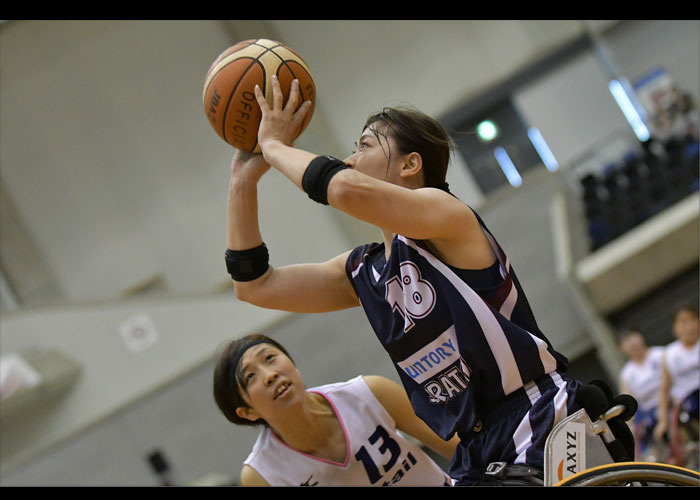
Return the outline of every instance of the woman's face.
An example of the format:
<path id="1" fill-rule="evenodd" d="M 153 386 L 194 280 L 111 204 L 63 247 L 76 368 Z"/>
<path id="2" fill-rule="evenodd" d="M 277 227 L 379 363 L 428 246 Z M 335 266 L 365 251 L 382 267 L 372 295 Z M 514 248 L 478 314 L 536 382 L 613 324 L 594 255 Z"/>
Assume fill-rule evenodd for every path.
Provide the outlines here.
<path id="1" fill-rule="evenodd" d="M 640 333 L 634 332 L 627 335 L 620 341 L 620 347 L 623 353 L 631 360 L 639 360 L 643 359 L 644 354 L 646 351 L 646 342 Z"/>
<path id="2" fill-rule="evenodd" d="M 683 310 L 677 314 L 673 323 L 673 334 L 682 342 L 688 345 L 694 344 L 698 340 L 699 330 L 698 331 L 699 326 L 698 317 L 690 311 Z"/>
<path id="3" fill-rule="evenodd" d="M 251 408 L 239 408 L 239 416 L 254 421 L 261 417 L 272 425 L 271 421 L 284 414 L 283 410 L 288 407 L 303 400 L 305 387 L 299 371 L 289 357 L 275 347 L 269 344 L 260 344 L 247 349 L 240 361 L 241 374 L 244 386 L 241 390 L 244 399 Z"/>
<path id="4" fill-rule="evenodd" d="M 393 138 L 383 133 L 386 127 L 379 123 L 375 123 L 364 130 L 356 143 L 356 148 L 352 155 L 343 161 L 352 168 L 377 179 L 395 183 L 399 180 L 399 171 L 403 155 L 399 154 Z"/>

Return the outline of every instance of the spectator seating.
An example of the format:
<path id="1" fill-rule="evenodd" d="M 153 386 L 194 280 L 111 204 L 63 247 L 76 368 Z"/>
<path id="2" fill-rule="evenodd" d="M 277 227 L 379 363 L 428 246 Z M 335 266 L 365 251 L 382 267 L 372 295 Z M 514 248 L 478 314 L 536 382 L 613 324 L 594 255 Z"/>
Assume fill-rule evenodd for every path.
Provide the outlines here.
<path id="1" fill-rule="evenodd" d="M 659 154 L 650 142 L 642 145 L 641 151 L 629 152 L 617 162 L 605 165 L 597 173 L 590 173 L 580 178 L 584 211 L 587 223 L 591 250 L 597 249 L 661 211 L 697 190 L 699 185 L 698 174 L 700 165 L 698 137 L 687 136 L 680 138 L 672 138 L 661 144 L 663 153 Z"/>

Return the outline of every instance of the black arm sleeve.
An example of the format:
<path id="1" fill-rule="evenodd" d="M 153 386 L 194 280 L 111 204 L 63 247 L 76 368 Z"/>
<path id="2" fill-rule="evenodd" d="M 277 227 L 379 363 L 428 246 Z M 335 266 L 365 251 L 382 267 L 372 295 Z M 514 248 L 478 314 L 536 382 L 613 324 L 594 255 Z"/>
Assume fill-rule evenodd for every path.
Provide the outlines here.
<path id="1" fill-rule="evenodd" d="M 330 156 L 319 156 L 310 162 L 305 171 L 302 180 L 302 187 L 309 197 L 313 200 L 321 204 L 328 205 L 327 194 L 329 184 L 333 176 L 339 172 L 349 167 L 340 160 Z"/>

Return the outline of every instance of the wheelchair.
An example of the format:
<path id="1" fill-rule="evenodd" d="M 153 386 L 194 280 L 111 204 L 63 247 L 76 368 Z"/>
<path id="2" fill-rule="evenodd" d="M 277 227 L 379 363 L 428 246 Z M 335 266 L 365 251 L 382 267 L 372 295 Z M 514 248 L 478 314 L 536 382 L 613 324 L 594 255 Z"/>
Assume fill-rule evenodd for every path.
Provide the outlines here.
<path id="1" fill-rule="evenodd" d="M 582 409 L 563 419 L 554 426 L 545 443 L 544 470 L 526 465 L 497 462 L 491 463 L 486 470 L 484 485 L 515 486 L 700 486 L 700 475 L 697 471 L 669 464 L 634 461 L 634 440 L 626 422 L 633 417 L 637 409 L 636 399 L 624 394 L 613 397 L 609 388 L 602 382 L 594 381 L 583 387 Z"/>

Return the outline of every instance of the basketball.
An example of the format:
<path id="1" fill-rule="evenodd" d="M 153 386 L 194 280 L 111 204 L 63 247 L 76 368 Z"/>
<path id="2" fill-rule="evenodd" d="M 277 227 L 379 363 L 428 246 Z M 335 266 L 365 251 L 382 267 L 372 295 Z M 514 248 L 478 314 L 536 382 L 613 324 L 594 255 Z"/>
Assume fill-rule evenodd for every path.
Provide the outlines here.
<path id="1" fill-rule="evenodd" d="M 257 135 L 262 114 L 254 93 L 255 84 L 259 86 L 271 107 L 272 105 L 271 76 L 276 75 L 279 81 L 285 104 L 288 100 L 292 81 L 298 78 L 301 97 L 300 104 L 307 100 L 311 101 L 312 105 L 303 122 L 300 133 L 306 129 L 314 111 L 316 92 L 314 80 L 307 64 L 295 51 L 279 42 L 266 39 L 250 39 L 238 43 L 223 51 L 213 62 L 206 74 L 203 92 L 204 111 L 210 124 L 219 136 L 227 143 L 242 151 L 260 153 Z"/>

